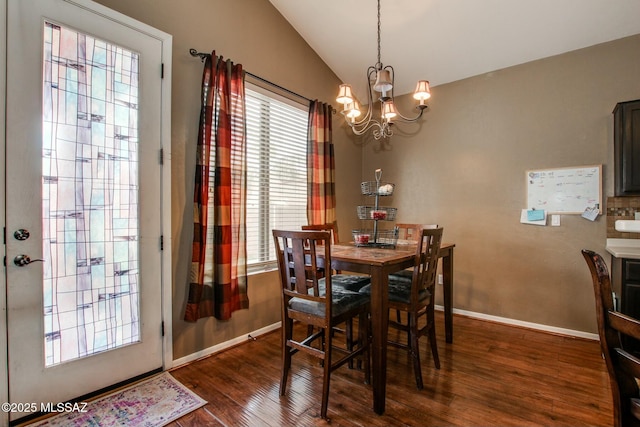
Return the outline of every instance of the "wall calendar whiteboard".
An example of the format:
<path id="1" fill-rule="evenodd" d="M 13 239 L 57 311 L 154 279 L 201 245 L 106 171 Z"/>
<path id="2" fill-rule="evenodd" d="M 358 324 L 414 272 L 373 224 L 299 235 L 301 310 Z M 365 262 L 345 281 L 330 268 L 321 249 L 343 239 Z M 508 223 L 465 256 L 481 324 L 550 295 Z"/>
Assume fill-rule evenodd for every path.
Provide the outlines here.
<path id="1" fill-rule="evenodd" d="M 527 208 L 544 210 L 548 213 L 577 214 L 583 213 L 586 208 L 597 208 L 602 215 L 602 165 L 592 165 L 579 167 L 538 170 L 531 170 L 526 172 L 527 186 Z"/>

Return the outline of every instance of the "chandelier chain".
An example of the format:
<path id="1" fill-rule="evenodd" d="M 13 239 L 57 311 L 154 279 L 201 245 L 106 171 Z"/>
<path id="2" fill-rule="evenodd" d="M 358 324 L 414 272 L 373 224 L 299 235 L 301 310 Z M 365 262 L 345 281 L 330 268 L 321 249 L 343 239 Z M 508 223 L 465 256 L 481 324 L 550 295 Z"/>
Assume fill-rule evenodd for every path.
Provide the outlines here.
<path id="1" fill-rule="evenodd" d="M 376 68 L 380 67 L 381 68 L 382 67 L 381 58 L 381 15 L 380 0 L 378 0 L 377 5 L 377 43 L 378 51 Z"/>

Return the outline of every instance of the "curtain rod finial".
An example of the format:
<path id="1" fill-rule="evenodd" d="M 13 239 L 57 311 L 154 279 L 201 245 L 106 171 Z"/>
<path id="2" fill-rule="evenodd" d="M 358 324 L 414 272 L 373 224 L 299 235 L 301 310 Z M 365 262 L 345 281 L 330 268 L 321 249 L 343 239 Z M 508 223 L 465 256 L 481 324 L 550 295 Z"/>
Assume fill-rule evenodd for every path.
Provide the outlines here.
<path id="1" fill-rule="evenodd" d="M 196 49 L 190 48 L 189 51 L 190 55 L 194 57 L 200 57 L 202 63 L 203 62 L 204 62 L 207 56 L 208 58 L 209 54 L 203 53 L 198 52 Z"/>

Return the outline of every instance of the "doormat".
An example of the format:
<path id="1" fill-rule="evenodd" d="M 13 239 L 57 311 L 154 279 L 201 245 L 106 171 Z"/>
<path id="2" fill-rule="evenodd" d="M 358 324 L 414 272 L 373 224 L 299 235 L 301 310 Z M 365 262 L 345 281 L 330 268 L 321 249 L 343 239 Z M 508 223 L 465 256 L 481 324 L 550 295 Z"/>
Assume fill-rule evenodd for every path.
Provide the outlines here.
<path id="1" fill-rule="evenodd" d="M 80 403 L 69 412 L 60 413 L 54 416 L 28 425 L 28 427 L 58 427 L 81 426 L 104 427 L 120 426 L 151 427 L 163 426 L 208 403 L 175 379 L 167 371 L 153 377 L 89 402 L 84 409 Z"/>

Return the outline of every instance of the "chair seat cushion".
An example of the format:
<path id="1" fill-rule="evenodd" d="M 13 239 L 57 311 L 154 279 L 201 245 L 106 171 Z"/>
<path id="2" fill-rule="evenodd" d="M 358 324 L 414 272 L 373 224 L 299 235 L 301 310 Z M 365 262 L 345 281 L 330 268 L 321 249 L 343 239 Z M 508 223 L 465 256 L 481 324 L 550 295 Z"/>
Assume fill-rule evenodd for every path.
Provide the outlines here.
<path id="1" fill-rule="evenodd" d="M 332 286 L 332 316 L 339 316 L 351 310 L 369 303 L 370 299 L 368 295 L 357 292 L 345 290 L 338 287 Z M 316 316 L 323 316 L 325 312 L 325 308 L 324 303 L 306 300 L 294 297 L 289 301 L 289 307 L 294 310 L 310 314 Z M 324 295 L 324 289 L 320 289 L 320 293 Z"/>
<path id="2" fill-rule="evenodd" d="M 370 277 L 368 276 L 357 275 L 341 274 L 336 274 L 331 276 L 332 284 L 333 288 L 339 287 L 347 290 L 357 292 L 364 286 L 370 283 Z M 319 279 L 319 286 L 324 286 L 325 278 L 321 278 L 323 279 Z"/>
<path id="3" fill-rule="evenodd" d="M 332 291 L 334 295 L 341 292 L 353 292 L 357 293 L 362 287 L 370 283 L 370 278 L 367 276 L 353 276 L 340 274 L 340 275 L 332 275 Z M 319 296 L 325 296 L 326 282 L 325 278 L 318 279 Z M 313 291 L 310 287 L 309 294 L 313 294 Z"/>
<path id="4" fill-rule="evenodd" d="M 402 303 L 409 304 L 411 295 L 411 282 L 408 283 L 403 280 L 396 280 L 389 276 L 388 296 L 389 300 Z M 427 299 L 431 294 L 426 290 L 421 290 L 418 296 L 420 301 Z M 370 295 L 371 291 L 371 285 L 369 284 L 360 289 L 360 293 Z"/>
<path id="5" fill-rule="evenodd" d="M 413 269 L 409 269 L 411 270 L 402 270 L 398 272 L 390 274 L 389 276 L 389 280 L 392 280 L 400 282 L 405 282 L 409 284 L 411 284 L 413 279 Z"/>

